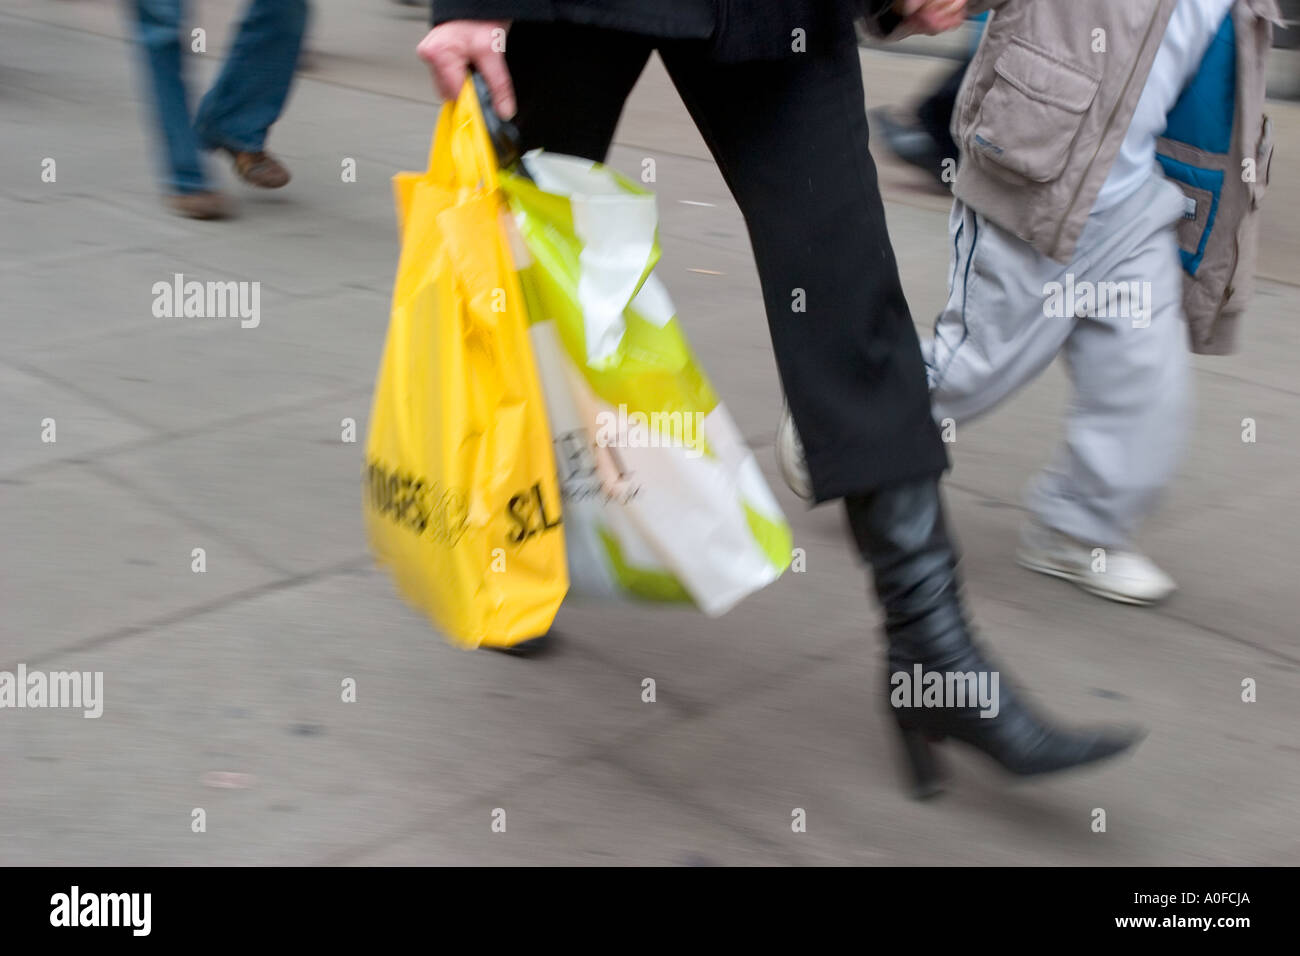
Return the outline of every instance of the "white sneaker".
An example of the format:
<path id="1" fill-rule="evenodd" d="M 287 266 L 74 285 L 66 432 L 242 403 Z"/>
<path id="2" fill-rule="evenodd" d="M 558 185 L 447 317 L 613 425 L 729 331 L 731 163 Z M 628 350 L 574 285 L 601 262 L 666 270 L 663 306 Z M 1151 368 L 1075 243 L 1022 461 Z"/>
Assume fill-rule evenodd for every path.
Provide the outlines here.
<path id="1" fill-rule="evenodd" d="M 1031 570 L 1065 579 L 1096 595 L 1119 602 L 1137 605 L 1152 605 L 1166 598 L 1177 589 L 1176 582 L 1149 559 L 1140 553 L 1098 548 L 1093 549 L 1071 537 L 1044 526 L 1036 521 L 1030 521 L 1021 528 L 1021 543 L 1017 553 L 1018 563 Z"/>
<path id="2" fill-rule="evenodd" d="M 777 461 L 780 473 L 787 486 L 798 496 L 810 502 L 813 498 L 813 489 L 801 441 L 791 415 L 788 405 L 785 405 L 778 427 L 775 444 Z"/>

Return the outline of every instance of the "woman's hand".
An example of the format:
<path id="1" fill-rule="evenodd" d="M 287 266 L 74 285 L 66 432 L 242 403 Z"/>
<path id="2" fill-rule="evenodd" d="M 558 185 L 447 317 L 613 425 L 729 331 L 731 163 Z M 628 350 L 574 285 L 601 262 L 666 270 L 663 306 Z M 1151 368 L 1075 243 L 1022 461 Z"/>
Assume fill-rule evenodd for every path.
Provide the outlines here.
<path id="1" fill-rule="evenodd" d="M 933 35 L 949 31 L 961 25 L 966 17 L 966 0 L 895 0 L 894 11 L 904 19 L 901 30 L 904 35 L 919 33 Z"/>
<path id="2" fill-rule="evenodd" d="M 418 55 L 428 64 L 435 87 L 443 100 L 454 100 L 459 94 L 469 69 L 473 67 L 484 77 L 491 91 L 494 110 L 505 120 L 513 117 L 516 107 L 512 84 L 505 59 L 505 40 L 510 21 L 453 20 L 443 23 L 433 28 L 417 47 Z"/>

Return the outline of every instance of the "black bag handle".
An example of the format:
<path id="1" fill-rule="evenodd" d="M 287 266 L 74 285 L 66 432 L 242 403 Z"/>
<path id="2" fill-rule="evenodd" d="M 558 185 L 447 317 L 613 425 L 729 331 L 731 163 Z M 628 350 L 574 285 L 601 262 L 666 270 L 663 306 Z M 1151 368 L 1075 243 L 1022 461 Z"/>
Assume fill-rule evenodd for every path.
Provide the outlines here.
<path id="1" fill-rule="evenodd" d="M 521 157 L 520 134 L 514 123 L 499 116 L 492 104 L 492 96 L 486 80 L 477 70 L 471 70 L 471 77 L 488 133 L 498 161 L 500 168 L 527 175 L 521 164 L 517 169 L 510 169 L 517 165 Z"/>

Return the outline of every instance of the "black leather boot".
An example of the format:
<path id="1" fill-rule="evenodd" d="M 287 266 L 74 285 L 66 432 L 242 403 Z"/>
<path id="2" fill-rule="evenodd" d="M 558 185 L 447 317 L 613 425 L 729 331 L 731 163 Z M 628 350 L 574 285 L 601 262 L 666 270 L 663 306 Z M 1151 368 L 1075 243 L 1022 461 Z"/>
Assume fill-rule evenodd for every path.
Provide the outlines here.
<path id="1" fill-rule="evenodd" d="M 891 709 L 898 726 L 918 798 L 939 792 L 940 771 L 933 744 L 949 736 L 983 751 L 1012 773 L 1026 775 L 1069 769 L 1117 754 L 1136 744 L 1144 734 L 1130 729 L 1062 729 L 1034 714 L 972 638 L 960 596 L 956 567 L 958 560 L 945 524 L 937 476 L 891 486 L 866 495 L 845 498 L 849 522 L 859 549 L 873 569 L 875 590 L 885 612 Z M 932 673 L 939 675 L 945 695 L 940 704 L 925 706 L 916 678 Z M 981 700 L 974 687 L 994 692 Z M 935 678 L 926 681 L 933 691 Z"/>

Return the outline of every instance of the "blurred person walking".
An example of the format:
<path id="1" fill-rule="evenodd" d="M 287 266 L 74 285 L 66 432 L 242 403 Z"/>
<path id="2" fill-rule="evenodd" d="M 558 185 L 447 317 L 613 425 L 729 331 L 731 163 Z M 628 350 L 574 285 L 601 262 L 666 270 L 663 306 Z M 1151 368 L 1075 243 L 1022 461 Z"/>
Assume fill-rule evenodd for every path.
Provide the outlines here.
<path id="1" fill-rule="evenodd" d="M 950 181 L 944 179 L 945 161 L 955 164 L 959 156 L 959 151 L 949 129 L 953 108 L 969 62 L 968 58 L 947 74 L 944 79 L 917 104 L 910 117 L 898 115 L 888 108 L 879 108 L 871 111 L 869 115 L 873 130 L 878 130 L 888 148 L 900 159 L 928 173 L 943 191 L 950 190 Z"/>
<path id="2" fill-rule="evenodd" d="M 872 129 L 879 132 L 885 144 L 898 158 L 928 173 L 939 188 L 946 192 L 950 190 L 953 176 L 948 171 L 955 168 L 960 152 L 950 128 L 957 97 L 978 41 L 978 33 L 966 56 L 907 114 L 899 114 L 887 107 L 876 108 L 868 114 Z M 975 22 L 987 21 L 986 12 L 971 19 Z"/>
<path id="3" fill-rule="evenodd" d="M 516 121 L 523 146 L 604 161 L 626 100 L 652 52 L 657 51 L 745 217 L 760 276 L 775 355 L 795 421 L 805 437 L 813 496 L 820 502 L 843 497 L 855 543 L 872 570 L 875 592 L 885 611 L 889 688 L 900 673 L 998 675 L 998 666 L 974 640 L 959 587 L 956 552 L 944 514 L 939 486 L 947 456 L 931 414 L 924 365 L 888 236 L 868 135 L 853 15 L 865 11 L 869 27 L 882 36 L 898 27 L 935 33 L 961 23 L 965 0 L 684 0 L 667 6 L 625 0 L 433 0 L 434 28 L 419 46 L 443 98 L 454 98 L 472 66 L 487 79 L 497 112 Z M 948 735 L 982 751 L 1020 775 L 1075 767 L 1117 754 L 1137 741 L 1133 731 L 1065 730 L 1032 712 L 1021 695 L 1002 682 L 997 713 L 982 712 L 972 699 L 915 708 L 895 697 L 893 715 L 920 797 L 936 792 L 938 772 L 930 744 Z M 803 292 L 806 311 L 791 310 L 796 289 Z"/>
<path id="4" fill-rule="evenodd" d="M 1162 601 L 1177 589 L 1174 580 L 1132 544 L 1137 528 L 1156 506 L 1180 459 L 1191 413 L 1188 349 L 1212 354 L 1230 351 L 1253 277 L 1257 206 L 1267 183 L 1272 133 L 1263 112 L 1265 61 L 1278 12 L 1275 0 L 1150 0 L 1121 6 L 1107 0 L 1076 0 L 1070 11 L 1041 16 L 1043 0 L 985 0 L 996 12 L 960 92 L 952 127 L 963 149 L 950 220 L 949 299 L 924 347 L 936 421 L 969 422 L 990 411 L 1063 354 L 1073 386 L 1065 443 L 1031 486 L 1017 561 L 1030 570 L 1062 578 L 1104 598 L 1139 606 Z M 779 446 L 784 474 L 803 480 L 795 442 L 789 438 Z"/>
<path id="5" fill-rule="evenodd" d="M 162 139 L 165 188 L 169 205 L 177 214 L 198 219 L 224 218 L 230 211 L 225 197 L 211 185 L 200 153 L 217 150 L 230 155 L 236 174 L 247 183 L 262 188 L 278 188 L 290 181 L 289 169 L 264 149 L 268 130 L 281 114 L 289 93 L 308 16 L 307 0 L 251 0 L 238 29 L 235 41 L 217 79 L 192 115 L 184 76 L 182 28 L 186 10 L 184 0 L 131 0 L 136 37 L 144 64 L 157 129 Z"/>

